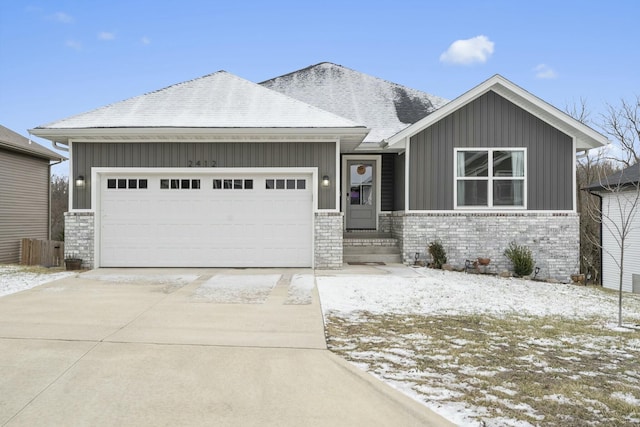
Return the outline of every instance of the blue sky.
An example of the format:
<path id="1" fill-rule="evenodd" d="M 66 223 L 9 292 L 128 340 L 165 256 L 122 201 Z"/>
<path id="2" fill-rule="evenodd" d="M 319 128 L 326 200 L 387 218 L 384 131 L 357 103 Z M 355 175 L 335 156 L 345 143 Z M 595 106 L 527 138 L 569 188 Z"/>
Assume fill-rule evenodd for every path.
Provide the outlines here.
<path id="1" fill-rule="evenodd" d="M 327 60 L 381 78 L 451 99 L 498 73 L 560 109 L 582 98 L 586 99 L 594 118 L 605 110 L 605 103 L 615 104 L 640 92 L 640 3 L 634 0 L 592 1 L 401 1 L 242 1 L 158 0 L 0 1 L 0 124 L 26 136 L 27 129 L 223 69 L 246 79 L 258 82 Z M 54 171 L 59 174 L 67 173 L 62 164 Z M 48 141 L 33 139 L 50 148 Z"/>

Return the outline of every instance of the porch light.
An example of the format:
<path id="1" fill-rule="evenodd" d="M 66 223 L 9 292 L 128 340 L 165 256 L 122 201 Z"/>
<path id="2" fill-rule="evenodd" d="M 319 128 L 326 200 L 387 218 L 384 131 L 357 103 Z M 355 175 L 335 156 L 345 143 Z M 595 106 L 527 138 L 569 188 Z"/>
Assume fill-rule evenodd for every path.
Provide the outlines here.
<path id="1" fill-rule="evenodd" d="M 76 179 L 75 181 L 76 187 L 84 187 L 85 183 L 85 179 L 83 175 L 79 175 Z"/>
<path id="2" fill-rule="evenodd" d="M 322 182 L 321 183 L 322 187 L 329 187 L 330 185 L 330 179 L 328 175 L 324 175 L 322 178 Z"/>

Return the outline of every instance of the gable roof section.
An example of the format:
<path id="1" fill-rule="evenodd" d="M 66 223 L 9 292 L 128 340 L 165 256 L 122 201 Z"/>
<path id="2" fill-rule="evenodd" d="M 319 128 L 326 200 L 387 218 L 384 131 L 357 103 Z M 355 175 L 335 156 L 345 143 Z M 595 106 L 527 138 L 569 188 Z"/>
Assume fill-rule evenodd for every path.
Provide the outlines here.
<path id="1" fill-rule="evenodd" d="M 19 134 L 1 125 L 0 126 L 0 147 L 2 147 L 10 150 L 27 154 L 32 156 L 46 159 L 60 161 L 67 159 L 63 156 L 38 144 Z"/>
<path id="2" fill-rule="evenodd" d="M 609 143 L 606 137 L 588 126 L 582 123 L 499 75 L 494 76 L 445 105 L 440 109 L 394 135 L 386 140 L 389 147 L 402 146 L 406 138 L 413 136 L 489 91 L 493 91 L 511 102 L 527 111 L 550 125 L 575 138 L 577 151 L 600 147 Z"/>
<path id="3" fill-rule="evenodd" d="M 262 82 L 261 85 L 320 108 L 365 125 L 372 130 L 363 141 L 371 144 L 378 149 L 381 142 L 410 125 L 420 120 L 446 103 L 445 99 L 375 77 L 332 63 L 324 62 Z"/>
<path id="4" fill-rule="evenodd" d="M 631 187 L 635 188 L 640 182 L 640 163 L 636 163 L 636 164 L 608 176 L 583 188 L 583 190 L 598 191 L 610 191 L 617 188 Z"/>
<path id="5" fill-rule="evenodd" d="M 215 73 L 122 101 L 58 121 L 40 126 L 32 130 L 33 134 L 50 138 L 61 135 L 83 134 L 80 130 L 100 130 L 106 134 L 105 129 L 150 129 L 154 128 L 249 129 L 351 129 L 361 134 L 360 140 L 368 130 L 362 125 L 261 86 L 224 71 L 220 71 Z"/>

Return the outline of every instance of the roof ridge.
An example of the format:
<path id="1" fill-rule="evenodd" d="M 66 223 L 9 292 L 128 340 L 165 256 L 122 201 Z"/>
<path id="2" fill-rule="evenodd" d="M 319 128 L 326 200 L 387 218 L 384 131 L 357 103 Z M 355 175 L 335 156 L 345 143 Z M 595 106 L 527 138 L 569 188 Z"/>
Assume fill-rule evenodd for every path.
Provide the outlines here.
<path id="1" fill-rule="evenodd" d="M 441 102 L 441 104 L 447 103 L 449 100 L 440 96 L 436 95 L 411 87 L 385 79 L 363 72 L 338 64 L 328 61 L 324 61 L 319 63 L 308 66 L 295 71 L 284 74 L 258 83 L 260 85 L 266 84 L 274 81 L 278 79 L 283 78 L 300 73 L 325 65 L 329 65 L 333 67 L 348 71 L 359 75 L 363 75 L 391 86 L 413 92 L 417 92 L 432 98 L 438 98 Z"/>
<path id="2" fill-rule="evenodd" d="M 276 79 L 288 76 L 299 73 L 303 71 L 309 70 L 324 64 L 329 64 L 334 65 L 338 67 L 345 68 L 344 66 L 327 61 L 324 61 L 319 63 L 307 66 L 297 70 L 265 80 L 256 84 L 262 85 Z"/>

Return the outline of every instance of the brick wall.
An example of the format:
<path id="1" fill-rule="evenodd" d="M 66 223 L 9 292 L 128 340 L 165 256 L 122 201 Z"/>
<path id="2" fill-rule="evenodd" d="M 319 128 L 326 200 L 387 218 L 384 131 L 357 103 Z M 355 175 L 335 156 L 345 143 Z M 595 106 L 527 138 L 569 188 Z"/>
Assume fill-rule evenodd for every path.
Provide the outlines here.
<path id="1" fill-rule="evenodd" d="M 378 216 L 378 231 L 382 233 L 391 233 L 392 229 L 392 212 L 381 212 Z"/>
<path id="2" fill-rule="evenodd" d="M 342 267 L 343 261 L 343 213 L 339 212 L 316 212 L 314 229 L 315 235 L 314 253 L 315 255 L 315 268 L 320 269 L 338 269 Z"/>
<path id="3" fill-rule="evenodd" d="M 94 212 L 67 212 L 64 214 L 65 220 L 65 258 L 78 258 L 82 259 L 82 268 L 86 268 L 90 269 L 94 267 Z"/>
<path id="4" fill-rule="evenodd" d="M 540 268 L 538 278 L 550 278 L 562 281 L 570 281 L 569 276 L 579 271 L 579 218 L 577 214 L 570 213 L 552 214 L 545 213 L 481 214 L 450 213 L 442 214 L 393 213 L 393 234 L 401 239 L 403 262 L 411 264 L 417 251 L 422 259 L 428 259 L 427 248 L 432 241 L 439 240 L 446 251 L 449 264 L 463 268 L 466 259 L 473 260 L 482 257 L 491 259 L 489 271 L 498 273 L 505 270 L 512 270 L 510 263 L 503 253 L 511 241 L 527 246 L 532 252 L 536 266 Z"/>

